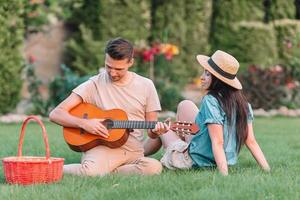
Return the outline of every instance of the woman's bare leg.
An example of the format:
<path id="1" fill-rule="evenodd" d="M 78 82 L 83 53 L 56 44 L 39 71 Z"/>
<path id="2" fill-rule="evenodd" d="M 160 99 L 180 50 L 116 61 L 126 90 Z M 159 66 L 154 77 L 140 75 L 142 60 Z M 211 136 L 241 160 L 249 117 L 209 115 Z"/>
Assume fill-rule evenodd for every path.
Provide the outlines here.
<path id="1" fill-rule="evenodd" d="M 151 155 L 157 152 L 160 148 L 163 143 L 164 148 L 166 148 L 175 141 L 181 138 L 171 130 L 166 133 L 155 139 L 149 138 L 144 142 L 144 152 L 145 156 Z M 198 109 L 196 105 L 191 101 L 187 100 L 184 100 L 178 104 L 177 110 L 176 121 L 181 121 L 194 122 L 197 114 L 198 113 Z M 190 136 L 186 136 L 185 140 L 190 140 Z"/>
<path id="2" fill-rule="evenodd" d="M 194 122 L 197 114 L 199 110 L 195 104 L 192 101 L 188 100 L 184 100 L 178 104 L 176 117 L 176 121 L 179 121 Z M 185 138 L 181 138 L 173 131 L 171 130 L 166 133 L 160 136 L 160 138 L 162 142 L 164 148 L 166 148 L 174 142 L 179 139 L 183 139 L 186 141 L 191 139 L 191 136 L 185 136 Z"/>

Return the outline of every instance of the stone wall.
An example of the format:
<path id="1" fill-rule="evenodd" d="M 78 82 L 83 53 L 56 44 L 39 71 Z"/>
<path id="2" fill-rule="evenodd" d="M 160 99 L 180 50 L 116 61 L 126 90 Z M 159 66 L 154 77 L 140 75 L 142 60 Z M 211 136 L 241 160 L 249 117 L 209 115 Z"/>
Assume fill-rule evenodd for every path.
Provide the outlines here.
<path id="1" fill-rule="evenodd" d="M 63 44 L 65 36 L 65 30 L 63 22 L 58 22 L 53 24 L 46 28 L 45 32 L 40 32 L 29 35 L 25 42 L 24 54 L 25 58 L 33 57 L 35 60 L 35 65 L 36 67 L 35 72 L 38 77 L 42 82 L 41 93 L 44 98 L 48 98 L 48 90 L 47 86 L 49 82 L 53 80 L 53 79 L 59 72 L 59 67 L 62 60 Z M 27 85 L 26 80 L 22 90 L 22 98 L 29 98 L 29 94 L 27 89 Z"/>

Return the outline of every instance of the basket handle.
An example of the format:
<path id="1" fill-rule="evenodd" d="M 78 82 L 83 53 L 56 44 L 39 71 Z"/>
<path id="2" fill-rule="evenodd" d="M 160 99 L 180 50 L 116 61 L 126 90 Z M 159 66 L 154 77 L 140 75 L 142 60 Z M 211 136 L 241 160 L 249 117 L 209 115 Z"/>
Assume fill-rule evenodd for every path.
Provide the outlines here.
<path id="1" fill-rule="evenodd" d="M 49 148 L 48 139 L 45 127 L 43 123 L 37 116 L 31 115 L 25 119 L 25 120 L 22 125 L 21 133 L 18 148 L 18 152 L 17 156 L 20 157 L 22 156 L 22 149 L 24 137 L 25 130 L 26 126 L 30 120 L 34 120 L 40 125 L 42 129 L 43 137 L 46 149 L 46 159 L 49 159 L 50 157 L 50 152 Z"/>

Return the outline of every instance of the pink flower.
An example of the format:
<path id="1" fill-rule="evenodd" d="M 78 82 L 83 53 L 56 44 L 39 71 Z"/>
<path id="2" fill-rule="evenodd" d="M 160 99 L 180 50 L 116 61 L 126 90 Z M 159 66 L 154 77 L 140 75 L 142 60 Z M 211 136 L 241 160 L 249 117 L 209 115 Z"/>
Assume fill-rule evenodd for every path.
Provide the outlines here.
<path id="1" fill-rule="evenodd" d="M 286 87 L 289 89 L 294 89 L 296 86 L 295 82 L 288 82 L 287 84 L 286 82 Z"/>
<path id="2" fill-rule="evenodd" d="M 166 60 L 170 60 L 168 61 L 172 60 L 173 56 L 174 55 L 170 52 L 166 52 L 164 55 Z"/>
<path id="3" fill-rule="evenodd" d="M 32 64 L 36 62 L 36 57 L 32 55 L 29 55 L 28 59 L 30 64 Z"/>
<path id="4" fill-rule="evenodd" d="M 292 48 L 292 44 L 289 40 L 287 43 L 287 47 L 288 49 Z"/>
<path id="5" fill-rule="evenodd" d="M 270 71 L 275 74 L 278 74 L 283 72 L 283 70 L 282 66 L 278 65 L 275 66 L 270 68 Z"/>

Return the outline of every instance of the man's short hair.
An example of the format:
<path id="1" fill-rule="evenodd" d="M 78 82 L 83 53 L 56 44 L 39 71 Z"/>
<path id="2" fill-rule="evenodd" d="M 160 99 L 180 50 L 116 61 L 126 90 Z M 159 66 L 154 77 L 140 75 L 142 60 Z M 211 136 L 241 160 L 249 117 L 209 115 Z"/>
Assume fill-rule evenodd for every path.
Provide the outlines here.
<path id="1" fill-rule="evenodd" d="M 128 63 L 133 57 L 133 51 L 134 53 L 133 46 L 133 45 L 128 41 L 124 39 L 120 38 L 116 38 L 111 40 L 107 43 L 107 45 L 105 49 L 105 53 L 106 53 L 112 58 L 116 60 L 122 60 L 127 58 L 128 59 Z"/>

